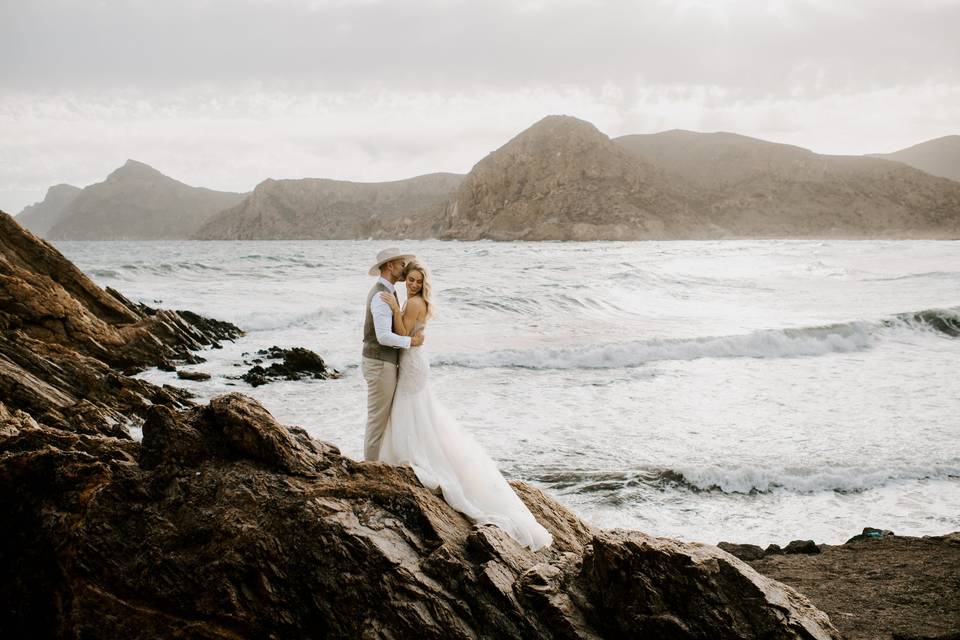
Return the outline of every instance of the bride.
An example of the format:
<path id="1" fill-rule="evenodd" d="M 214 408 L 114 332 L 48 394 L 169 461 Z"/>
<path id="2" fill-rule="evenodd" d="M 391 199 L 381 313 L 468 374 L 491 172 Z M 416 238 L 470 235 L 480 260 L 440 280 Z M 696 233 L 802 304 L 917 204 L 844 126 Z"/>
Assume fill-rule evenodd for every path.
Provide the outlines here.
<path id="1" fill-rule="evenodd" d="M 552 536 L 534 517 L 500 473 L 495 463 L 472 436 L 460 426 L 433 395 L 428 382 L 429 362 L 421 347 L 401 350 L 397 385 L 390 416 L 381 444 L 379 460 L 395 465 L 409 464 L 424 487 L 434 490 L 439 487 L 447 503 L 476 523 L 493 523 L 504 530 L 521 544 L 535 550 L 552 544 Z M 424 328 L 431 315 L 431 283 L 427 269 L 413 261 L 403 271 L 408 300 L 402 310 L 394 295 L 387 293 L 380 294 L 393 310 L 395 334 L 413 335 Z"/>

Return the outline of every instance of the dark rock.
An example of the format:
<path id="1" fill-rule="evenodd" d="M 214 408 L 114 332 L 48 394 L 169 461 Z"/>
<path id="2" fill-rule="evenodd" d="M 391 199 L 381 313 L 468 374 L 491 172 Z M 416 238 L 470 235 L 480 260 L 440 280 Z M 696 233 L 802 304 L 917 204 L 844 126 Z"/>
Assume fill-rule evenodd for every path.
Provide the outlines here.
<path id="1" fill-rule="evenodd" d="M 765 553 L 763 549 L 757 545 L 745 544 L 738 544 L 726 542 L 719 542 L 717 547 L 744 561 L 749 561 L 758 559 L 763 557 Z"/>
<path id="2" fill-rule="evenodd" d="M 774 555 L 783 554 L 783 549 L 779 545 L 775 544 L 769 544 L 764 551 L 764 555 Z"/>
<path id="3" fill-rule="evenodd" d="M 729 638 L 839 638 L 825 617 L 802 597 L 712 547 L 651 538 L 638 532 L 593 530 L 552 499 L 520 482 L 512 485 L 556 538 L 553 547 L 531 553 L 493 525 L 474 526 L 417 481 L 410 468 L 351 461 L 331 446 L 311 440 L 302 429 L 284 427 L 251 398 L 232 393 L 185 412 L 154 406 L 143 428 L 143 442 L 72 434 L 36 422 L 22 412 L 0 411 L 0 506 L 14 516 L 0 532 L 0 570 L 8 577 L 0 588 L 0 637 L 197 637 L 458 638 L 479 637 L 568 638 L 637 637 Z"/>
<path id="4" fill-rule="evenodd" d="M 816 554 L 820 553 L 820 548 L 811 540 L 794 540 L 787 544 L 783 551 L 784 554 Z"/>
<path id="5" fill-rule="evenodd" d="M 289 380 L 297 380 L 308 378 L 325 380 L 339 378 L 341 374 L 334 369 L 328 367 L 320 356 L 313 351 L 300 347 L 285 349 L 275 346 L 256 352 L 268 360 L 275 360 L 282 359 L 282 362 L 273 362 L 267 367 L 257 364 L 249 369 L 241 378 L 255 387 L 280 379 Z M 264 359 L 256 358 L 251 361 L 257 363 L 262 363 Z"/>
<path id="6" fill-rule="evenodd" d="M 960 547 L 952 541 L 960 538 L 958 532 L 944 536 L 927 536 L 920 538 L 890 535 L 875 539 L 867 543 L 861 541 L 839 545 L 822 545 L 820 554 L 769 555 L 750 564 L 760 572 L 772 578 L 789 584 L 809 597 L 818 608 L 826 612 L 847 640 L 879 640 L 893 637 L 916 638 L 950 637 L 960 629 Z"/>
<path id="7" fill-rule="evenodd" d="M 865 527 L 862 532 L 862 533 L 852 537 L 846 543 L 868 540 L 877 540 L 885 537 L 894 535 L 893 531 L 877 529 L 869 527 Z"/>
<path id="8" fill-rule="evenodd" d="M 191 351 L 243 333 L 235 327 L 187 314 L 149 308 L 129 301 L 117 291 L 100 289 L 56 249 L 19 226 L 16 221 L 0 211 L 0 399 L 13 410 L 23 410 L 44 424 L 79 433 L 97 433 L 126 438 L 126 426 L 140 424 L 148 409 L 157 403 L 180 408 L 189 405 L 189 394 L 171 387 L 162 388 L 126 375 L 153 366 L 174 370 L 173 360 L 200 361 Z"/>
<path id="9" fill-rule="evenodd" d="M 177 370 L 178 378 L 194 381 L 205 381 L 211 379 L 211 375 L 207 373 L 203 372 L 183 370 Z"/>

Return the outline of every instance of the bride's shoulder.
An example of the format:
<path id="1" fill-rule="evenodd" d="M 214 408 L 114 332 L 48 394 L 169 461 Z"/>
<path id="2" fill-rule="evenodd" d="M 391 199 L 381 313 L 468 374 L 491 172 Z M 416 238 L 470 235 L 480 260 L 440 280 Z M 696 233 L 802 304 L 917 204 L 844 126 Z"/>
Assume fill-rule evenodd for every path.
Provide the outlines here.
<path id="1" fill-rule="evenodd" d="M 411 309 L 419 311 L 425 309 L 425 303 L 422 297 L 418 296 L 407 299 L 407 307 Z"/>

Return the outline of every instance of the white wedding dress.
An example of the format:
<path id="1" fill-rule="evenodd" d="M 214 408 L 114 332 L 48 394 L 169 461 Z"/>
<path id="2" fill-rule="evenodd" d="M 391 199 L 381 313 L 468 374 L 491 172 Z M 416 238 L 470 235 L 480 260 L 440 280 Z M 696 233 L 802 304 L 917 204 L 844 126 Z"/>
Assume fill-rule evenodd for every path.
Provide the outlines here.
<path id="1" fill-rule="evenodd" d="M 414 347 L 400 352 L 398 382 L 389 421 L 382 440 L 379 459 L 393 465 L 410 464 L 422 485 L 432 490 L 440 487 L 444 498 L 452 507 L 476 523 L 492 523 L 501 528 L 521 544 L 535 550 L 552 544 L 552 536 L 535 518 L 504 478 L 493 461 L 474 438 L 452 417 L 433 395 L 428 383 L 429 363 L 423 348 Z"/>

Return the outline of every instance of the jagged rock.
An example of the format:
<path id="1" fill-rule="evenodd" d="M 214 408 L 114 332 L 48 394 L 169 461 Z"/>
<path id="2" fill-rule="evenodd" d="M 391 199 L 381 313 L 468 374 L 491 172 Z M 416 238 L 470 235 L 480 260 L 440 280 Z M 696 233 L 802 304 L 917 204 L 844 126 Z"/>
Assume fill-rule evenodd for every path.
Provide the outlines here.
<path id="1" fill-rule="evenodd" d="M 71 434 L 0 410 L 0 508 L 15 515 L 0 532 L 0 569 L 7 578 L 1 587 L 0 635 L 41 637 L 350 638 L 507 638 L 839 638 L 825 616 L 794 591 L 764 577 L 718 548 L 649 537 L 638 532 L 594 530 L 547 496 L 521 483 L 512 483 L 556 539 L 552 547 L 532 553 L 492 525 L 474 526 L 416 480 L 411 468 L 356 462 L 340 455 L 334 447 L 311 440 L 302 430 L 283 427 L 252 399 L 233 393 L 184 412 L 161 406 L 150 409 L 142 443 L 108 437 Z"/>
<path id="2" fill-rule="evenodd" d="M 280 379 L 289 380 L 298 380 L 306 378 L 323 379 L 340 378 L 340 373 L 334 369 L 328 367 L 320 356 L 311 350 L 300 347 L 285 349 L 274 346 L 266 350 L 259 350 L 258 354 L 269 360 L 283 359 L 281 363 L 275 362 L 266 367 L 260 366 L 264 359 L 256 358 L 251 361 L 257 363 L 241 376 L 243 380 L 255 387 Z"/>
<path id="3" fill-rule="evenodd" d="M 794 540 L 787 544 L 783 551 L 784 554 L 815 554 L 820 553 L 820 549 L 813 540 Z"/>
<path id="4" fill-rule="evenodd" d="M 243 333 L 232 325 L 203 319 L 194 314 L 152 309 L 132 303 L 116 291 L 100 289 L 56 249 L 23 228 L 5 213 L 0 212 L 0 399 L 14 409 L 21 409 L 49 426 L 81 433 L 99 433 L 126 438 L 128 425 L 138 424 L 151 406 L 159 404 L 183 408 L 189 404 L 189 394 L 171 387 L 160 387 L 123 375 L 157 365 L 174 369 L 173 361 L 194 362 L 201 360 L 191 351 L 215 344 L 217 340 L 235 338 Z"/>
<path id="5" fill-rule="evenodd" d="M 763 557 L 766 552 L 760 547 L 756 545 L 746 544 L 740 544 L 725 542 L 721 542 L 716 545 L 721 549 L 742 560 L 747 561 L 755 560 Z"/>

